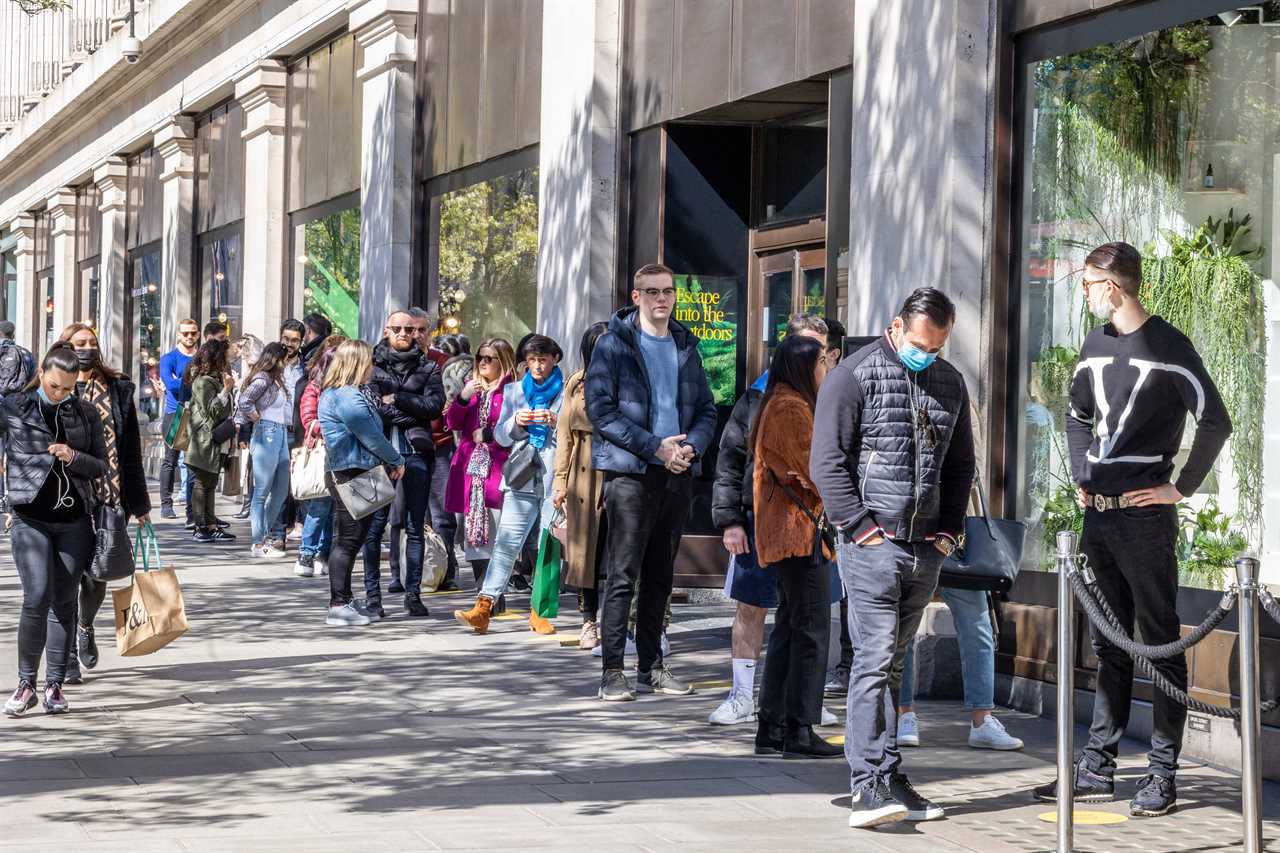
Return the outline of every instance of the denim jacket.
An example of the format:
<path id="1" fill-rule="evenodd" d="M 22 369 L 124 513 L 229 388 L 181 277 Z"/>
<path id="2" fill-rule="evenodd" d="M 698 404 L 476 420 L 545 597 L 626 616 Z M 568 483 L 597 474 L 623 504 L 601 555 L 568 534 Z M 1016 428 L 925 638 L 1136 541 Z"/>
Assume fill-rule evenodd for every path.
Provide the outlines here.
<path id="1" fill-rule="evenodd" d="M 327 470 L 336 471 L 356 469 L 368 470 L 381 463 L 396 467 L 404 464 L 404 458 L 384 436 L 381 418 L 356 386 L 325 389 L 319 398 L 318 417 L 325 445 Z"/>

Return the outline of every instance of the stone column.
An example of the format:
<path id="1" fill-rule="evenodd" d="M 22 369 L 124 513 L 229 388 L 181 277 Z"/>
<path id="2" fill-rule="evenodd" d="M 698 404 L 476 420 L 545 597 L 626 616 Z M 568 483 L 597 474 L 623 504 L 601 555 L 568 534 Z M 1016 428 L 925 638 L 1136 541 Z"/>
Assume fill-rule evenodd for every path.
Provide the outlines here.
<path id="1" fill-rule="evenodd" d="M 994 0 L 886 0 L 854 4 L 853 122 L 855 129 L 852 147 L 848 333 L 855 336 L 880 333 L 912 289 L 927 285 L 943 289 L 957 303 L 958 323 L 947 347 L 947 357 L 961 369 L 975 398 L 984 400 L 984 305 L 987 299 L 992 185 L 990 180 L 994 95 L 994 28 L 998 18 Z"/>
<path id="2" fill-rule="evenodd" d="M 243 255 L 243 281 L 254 286 L 244 288 L 243 324 L 245 332 L 251 332 L 265 341 L 276 340 L 283 317 L 286 285 L 285 134 L 287 72 L 282 64 L 274 60 L 264 60 L 248 68 L 236 78 L 235 97 L 244 110 L 245 127 L 243 131 L 245 198 L 253 202 L 245 205 Z"/>
<path id="3" fill-rule="evenodd" d="M 47 199 L 46 208 L 51 220 L 51 249 L 54 273 L 54 286 L 53 335 L 55 339 L 68 324 L 84 319 L 77 311 L 78 272 L 76 266 L 76 195 L 74 189 L 63 187 Z"/>
<path id="4" fill-rule="evenodd" d="M 617 259 L 616 234 L 616 169 L 618 146 L 619 25 L 620 0 L 544 0 L 539 168 L 538 330 L 558 340 L 566 352 L 565 369 L 577 368 L 576 340 L 591 321 L 607 319 L 611 311 Z"/>
<path id="5" fill-rule="evenodd" d="M 43 297 L 37 298 L 34 271 L 34 245 L 35 223 L 33 215 L 24 213 L 10 222 L 10 231 L 18 235 L 15 251 L 16 277 L 15 340 L 32 351 L 38 360 L 42 354 L 44 303 Z"/>
<path id="6" fill-rule="evenodd" d="M 388 311 L 408 304 L 411 296 L 411 276 L 413 201 L 414 78 L 418 0 L 348 0 L 349 27 L 363 51 L 363 64 L 357 73 L 363 97 L 361 199 L 361 288 L 360 335 L 365 340 L 378 340 Z"/>
<path id="7" fill-rule="evenodd" d="M 161 182 L 163 201 L 162 232 L 162 265 L 161 288 L 162 312 L 161 347 L 167 349 L 176 339 L 178 321 L 187 317 L 200 318 L 199 306 L 194 304 L 192 262 L 194 242 L 193 227 L 194 165 L 194 122 L 190 117 L 181 115 L 170 118 L 155 129 L 152 143 L 162 160 Z"/>
<path id="8" fill-rule="evenodd" d="M 129 285 L 126 279 L 126 197 L 127 167 L 124 158 L 114 157 L 105 161 L 94 170 L 94 181 L 101 195 L 100 210 L 102 219 L 99 276 L 100 297 L 97 324 L 99 344 L 103 359 L 110 364 L 119 364 L 124 354 L 124 317 L 125 295 Z"/>

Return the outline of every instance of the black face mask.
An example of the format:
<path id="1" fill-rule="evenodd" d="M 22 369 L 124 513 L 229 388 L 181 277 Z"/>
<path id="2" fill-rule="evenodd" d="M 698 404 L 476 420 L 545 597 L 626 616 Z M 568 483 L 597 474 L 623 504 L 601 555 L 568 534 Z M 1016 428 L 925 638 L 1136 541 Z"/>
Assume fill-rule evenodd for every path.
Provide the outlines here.
<path id="1" fill-rule="evenodd" d="M 98 367 L 100 356 L 98 348 L 93 347 L 74 350 L 80 370 L 84 371 L 88 371 Z"/>

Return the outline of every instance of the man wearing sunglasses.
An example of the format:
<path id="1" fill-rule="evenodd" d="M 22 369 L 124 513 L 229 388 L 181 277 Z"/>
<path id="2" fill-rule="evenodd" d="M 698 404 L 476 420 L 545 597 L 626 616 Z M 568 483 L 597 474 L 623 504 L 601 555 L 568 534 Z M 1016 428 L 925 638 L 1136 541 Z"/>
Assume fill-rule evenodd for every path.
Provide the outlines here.
<path id="1" fill-rule="evenodd" d="M 186 369 L 199 348 L 201 328 L 195 320 L 187 318 L 179 322 L 177 346 L 160 358 L 159 373 L 165 388 L 164 411 L 161 434 L 166 435 L 177 412 L 178 404 L 186 401 L 187 393 L 184 389 L 183 379 Z M 161 517 L 167 519 L 176 518 L 172 500 L 179 455 L 179 450 L 166 447 L 160 470 Z"/>
<path id="2" fill-rule="evenodd" d="M 428 510 L 435 446 L 430 423 L 441 415 L 445 402 L 440 370 L 419 346 L 423 323 L 408 312 L 399 309 L 388 316 L 382 340 L 373 349 L 374 372 L 368 386 L 375 395 L 388 437 L 405 458 L 404 474 L 397 483 L 396 503 L 375 513 L 363 550 L 365 584 L 368 610 L 381 614 L 380 554 L 382 538 L 394 510 L 406 538 L 406 561 L 404 582 L 395 574 L 388 585 L 388 593 L 404 593 L 404 607 L 409 616 L 424 617 L 430 614 L 421 599 L 424 546 L 424 525 Z"/>

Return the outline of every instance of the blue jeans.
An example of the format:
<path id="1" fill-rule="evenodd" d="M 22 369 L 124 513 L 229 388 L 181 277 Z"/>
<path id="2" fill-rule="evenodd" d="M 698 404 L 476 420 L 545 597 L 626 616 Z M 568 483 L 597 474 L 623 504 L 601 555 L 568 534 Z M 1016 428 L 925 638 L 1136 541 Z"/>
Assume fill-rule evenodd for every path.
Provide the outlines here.
<path id="1" fill-rule="evenodd" d="M 990 710 L 994 708 L 994 635 L 989 613 L 987 592 L 973 590 L 942 588 L 940 592 L 952 615 L 960 651 L 965 707 L 969 710 Z M 899 707 L 911 707 L 914 699 L 914 642 L 908 642 L 900 690 Z"/>
<path id="2" fill-rule="evenodd" d="M 496 599 L 504 593 L 524 544 L 536 524 L 545 523 L 543 518 L 550 504 L 540 492 L 513 491 L 505 493 L 499 522 L 481 594 L 491 599 Z"/>
<path id="3" fill-rule="evenodd" d="M 305 501 L 302 539 L 299 548 L 300 555 L 320 556 L 327 559 L 331 548 L 333 527 L 333 504 L 331 498 L 323 497 Z"/>
<path id="4" fill-rule="evenodd" d="M 259 544 L 265 540 L 279 517 L 289 487 L 289 471 L 288 430 L 283 424 L 260 419 L 255 425 L 250 445 L 253 469 L 254 489 L 250 511 L 252 543 Z"/>
<path id="5" fill-rule="evenodd" d="M 424 525 L 429 507 L 432 460 L 416 453 L 408 452 L 404 454 L 405 470 L 403 477 L 397 482 L 397 500 L 402 502 L 401 522 L 406 540 L 405 592 L 409 595 L 420 595 L 424 553 Z M 367 600 L 376 602 L 381 600 L 380 573 L 381 542 L 389 519 L 391 507 L 389 506 L 375 512 L 363 547 L 364 579 Z"/>

